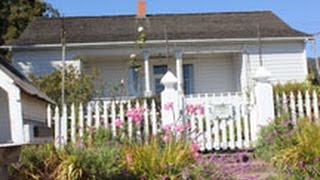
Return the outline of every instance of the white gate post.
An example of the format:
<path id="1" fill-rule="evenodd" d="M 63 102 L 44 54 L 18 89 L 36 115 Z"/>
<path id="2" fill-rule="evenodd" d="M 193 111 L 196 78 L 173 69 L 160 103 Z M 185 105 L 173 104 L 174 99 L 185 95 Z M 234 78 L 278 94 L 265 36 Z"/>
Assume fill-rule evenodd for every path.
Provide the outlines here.
<path id="1" fill-rule="evenodd" d="M 177 79 L 171 71 L 168 71 L 161 80 L 161 84 L 165 85 L 164 86 L 164 90 L 161 93 L 161 108 L 162 122 L 162 126 L 164 126 L 170 124 L 175 124 L 177 120 L 179 117 L 179 93 L 177 89 L 177 84 L 178 80 Z M 172 103 L 172 108 L 168 108 L 168 106 L 170 107 L 171 105 Z"/>
<path id="2" fill-rule="evenodd" d="M 255 132 L 251 132 L 255 135 L 253 135 L 253 140 L 256 140 L 257 134 L 262 126 L 265 126 L 274 119 L 274 104 L 273 93 L 273 89 L 272 85 L 269 80 L 271 76 L 271 73 L 261 66 L 257 70 L 255 74 L 254 78 L 256 82 L 254 89 L 256 104 L 257 117 L 255 125 L 256 125 Z"/>

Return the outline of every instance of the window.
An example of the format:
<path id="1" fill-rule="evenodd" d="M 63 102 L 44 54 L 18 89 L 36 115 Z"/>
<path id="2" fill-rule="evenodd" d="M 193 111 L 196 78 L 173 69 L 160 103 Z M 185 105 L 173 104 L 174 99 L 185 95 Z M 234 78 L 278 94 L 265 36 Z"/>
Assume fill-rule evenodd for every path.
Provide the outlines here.
<path id="1" fill-rule="evenodd" d="M 184 92 L 185 94 L 189 94 L 193 93 L 193 64 L 184 64 L 183 67 L 183 84 Z"/>
<path id="2" fill-rule="evenodd" d="M 139 73 L 139 69 L 136 67 L 130 67 L 128 70 L 128 95 L 131 96 L 140 96 L 142 95 L 141 84 L 141 78 Z"/>
<path id="3" fill-rule="evenodd" d="M 167 65 L 157 65 L 153 67 L 154 81 L 155 89 L 155 93 L 157 94 L 161 93 L 164 89 L 164 87 L 160 82 L 162 77 L 164 76 L 168 69 Z"/>

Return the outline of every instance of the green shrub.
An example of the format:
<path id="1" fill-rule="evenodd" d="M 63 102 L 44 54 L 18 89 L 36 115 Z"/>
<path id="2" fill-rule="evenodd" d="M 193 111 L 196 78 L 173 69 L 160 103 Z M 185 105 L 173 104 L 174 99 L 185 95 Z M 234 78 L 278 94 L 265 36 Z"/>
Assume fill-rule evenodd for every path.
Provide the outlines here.
<path id="1" fill-rule="evenodd" d="M 27 146 L 22 148 L 20 162 L 12 164 L 9 168 L 9 175 L 11 179 L 23 180 L 28 179 L 44 179 L 51 180 L 55 179 L 53 174 L 56 168 L 62 161 L 58 158 L 58 154 L 53 145 L 42 145 L 40 146 Z"/>
<path id="2" fill-rule="evenodd" d="M 300 121 L 295 132 L 291 138 L 293 143 L 290 144 L 278 152 L 272 159 L 275 164 L 280 167 L 285 171 L 286 171 L 298 179 L 319 179 L 320 177 L 320 125 L 317 123 L 312 122 L 306 119 Z"/>
<path id="3" fill-rule="evenodd" d="M 56 150 L 53 145 L 26 146 L 22 150 L 21 157 L 21 161 L 12 165 L 10 168 L 10 179 L 45 179 L 52 180 L 95 179 L 117 179 L 124 175 L 124 167 L 121 160 L 120 152 L 120 148 L 117 142 L 113 143 L 111 141 L 110 131 L 104 128 L 100 128 L 92 133 L 90 138 L 85 138 L 84 141 L 79 141 L 79 143 L 67 145 L 64 150 Z"/>
<path id="4" fill-rule="evenodd" d="M 66 98 L 65 100 L 66 104 L 76 103 L 77 104 L 81 102 L 85 103 L 89 101 L 95 93 L 94 88 L 93 80 L 97 79 L 96 75 L 88 75 L 79 73 L 77 69 L 72 66 L 67 66 L 65 76 L 65 94 Z M 49 74 L 44 75 L 43 77 L 38 77 L 34 75 L 31 75 L 30 78 L 33 82 L 41 91 L 45 93 L 60 106 L 61 102 L 61 91 L 62 87 L 61 80 L 62 79 L 61 70 L 57 70 Z"/>
<path id="5" fill-rule="evenodd" d="M 267 161 L 271 161 L 269 160 L 276 155 L 279 151 L 292 143 L 291 135 L 293 134 L 294 130 L 293 123 L 292 125 L 291 120 L 287 120 L 289 119 L 282 117 L 280 118 L 276 118 L 273 123 L 271 123 L 260 130 L 258 140 L 255 149 L 255 154 L 259 157 Z"/>
<path id="6" fill-rule="evenodd" d="M 183 169 L 193 164 L 195 161 L 190 150 L 190 145 L 187 144 L 181 141 L 172 140 L 165 144 L 161 143 L 160 140 L 152 139 L 149 143 L 139 144 L 135 143 L 131 143 L 127 145 L 124 149 L 123 153 L 123 159 L 130 173 L 131 173 L 139 177 L 143 177 L 147 179 L 161 179 L 161 177 L 167 177 L 171 179 L 178 178 Z"/>

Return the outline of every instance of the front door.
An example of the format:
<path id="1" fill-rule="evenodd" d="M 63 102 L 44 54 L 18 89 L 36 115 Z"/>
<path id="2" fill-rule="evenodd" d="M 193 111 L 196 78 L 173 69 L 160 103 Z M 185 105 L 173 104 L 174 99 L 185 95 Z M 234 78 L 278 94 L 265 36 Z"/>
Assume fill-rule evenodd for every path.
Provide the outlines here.
<path id="1" fill-rule="evenodd" d="M 154 65 L 153 68 L 154 85 L 154 90 L 156 94 L 160 94 L 164 89 L 164 86 L 160 83 L 163 76 L 164 76 L 168 69 L 168 66 L 166 65 Z"/>

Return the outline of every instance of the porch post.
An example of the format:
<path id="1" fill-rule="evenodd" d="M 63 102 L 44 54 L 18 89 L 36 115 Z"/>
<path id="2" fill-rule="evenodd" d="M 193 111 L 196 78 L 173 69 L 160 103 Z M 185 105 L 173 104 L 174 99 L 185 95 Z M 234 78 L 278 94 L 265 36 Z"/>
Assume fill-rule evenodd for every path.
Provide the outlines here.
<path id="1" fill-rule="evenodd" d="M 248 78 L 247 75 L 247 62 L 248 56 L 247 52 L 243 52 L 242 55 L 241 71 L 240 80 L 240 85 L 241 91 L 244 95 L 249 89 L 248 85 L 249 86 L 247 78 Z"/>
<path id="2" fill-rule="evenodd" d="M 176 53 L 176 68 L 177 84 L 177 89 L 179 93 L 182 93 L 183 91 L 183 63 L 182 54 L 181 50 L 177 50 Z"/>
<path id="3" fill-rule="evenodd" d="M 148 97 L 152 95 L 151 89 L 150 86 L 150 74 L 149 59 L 149 52 L 147 51 L 143 51 L 144 63 L 144 70 L 145 74 L 144 72 L 145 78 L 145 88 L 144 95 Z"/>

